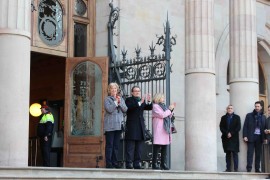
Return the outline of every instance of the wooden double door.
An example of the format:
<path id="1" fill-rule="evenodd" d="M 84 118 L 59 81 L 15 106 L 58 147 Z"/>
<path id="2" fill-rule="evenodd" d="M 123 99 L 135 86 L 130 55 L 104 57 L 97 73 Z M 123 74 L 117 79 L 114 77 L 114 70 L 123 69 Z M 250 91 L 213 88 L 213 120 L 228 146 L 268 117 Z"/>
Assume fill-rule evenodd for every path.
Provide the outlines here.
<path id="1" fill-rule="evenodd" d="M 84 58 L 69 58 L 66 60 L 65 89 L 65 109 L 64 132 L 64 147 L 63 158 L 65 167 L 88 167 L 92 168 L 99 167 L 104 167 L 105 152 L 104 148 L 105 144 L 103 129 L 104 108 L 104 98 L 107 94 L 108 74 L 108 57 L 98 57 L 88 58 L 82 57 Z"/>

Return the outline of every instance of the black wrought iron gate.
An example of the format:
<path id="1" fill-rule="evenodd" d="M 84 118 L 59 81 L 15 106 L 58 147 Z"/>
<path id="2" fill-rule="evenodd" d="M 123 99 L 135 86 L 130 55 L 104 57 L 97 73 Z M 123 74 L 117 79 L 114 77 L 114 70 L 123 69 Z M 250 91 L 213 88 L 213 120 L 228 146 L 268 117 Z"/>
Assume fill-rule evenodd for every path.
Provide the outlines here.
<path id="1" fill-rule="evenodd" d="M 109 45 L 108 47 L 108 51 L 110 59 L 109 76 L 109 82 L 116 82 L 120 85 L 123 97 L 125 98 L 129 96 L 131 89 L 134 85 L 138 85 L 141 89 L 141 95 L 149 93 L 153 96 L 153 95 L 157 93 L 161 93 L 165 94 L 166 98 L 166 104 L 170 104 L 170 75 L 171 71 L 170 58 L 171 60 L 170 53 L 172 50 L 171 46 L 176 44 L 176 36 L 170 36 L 170 25 L 168 19 L 164 28 L 164 35 L 159 36 L 156 45 L 163 45 L 163 54 L 155 54 L 155 47 L 157 46 L 152 43 L 149 47 L 150 52 L 149 56 L 141 57 L 141 49 L 138 45 L 135 49 L 136 57 L 129 59 L 126 58 L 127 50 L 123 49 L 121 52 L 122 57 L 118 59 L 116 57 L 115 50 L 116 46 L 114 44 L 113 40 L 115 24 L 119 17 L 119 11 L 120 11 L 118 7 L 114 8 L 112 1 L 109 5 L 111 9 L 108 25 L 108 41 Z M 146 168 L 151 166 L 152 142 L 148 140 L 145 144 L 142 155 L 142 159 L 145 168 Z M 147 129 L 152 132 L 152 125 L 151 112 L 147 111 L 145 115 Z M 124 163 L 124 139 L 123 137 L 122 142 L 123 147 L 120 152 L 121 156 L 120 158 Z M 170 153 L 168 159 L 170 163 Z"/>

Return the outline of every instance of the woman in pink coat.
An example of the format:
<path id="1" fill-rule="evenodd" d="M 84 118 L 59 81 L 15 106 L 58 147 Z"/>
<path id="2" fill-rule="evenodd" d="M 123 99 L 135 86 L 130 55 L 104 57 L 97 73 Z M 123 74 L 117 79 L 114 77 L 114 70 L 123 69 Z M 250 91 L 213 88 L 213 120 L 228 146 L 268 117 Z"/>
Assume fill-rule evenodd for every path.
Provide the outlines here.
<path id="1" fill-rule="evenodd" d="M 152 169 L 156 169 L 169 170 L 168 166 L 166 165 L 167 153 L 167 148 L 171 141 L 171 120 L 170 118 L 172 114 L 175 104 L 171 104 L 168 109 L 164 103 L 165 99 L 165 98 L 163 94 L 159 93 L 154 96 L 153 101 L 154 102 L 152 111 L 152 115 L 153 139 L 153 157 L 152 161 L 153 165 L 152 164 Z M 157 160 L 157 156 L 160 150 L 161 148 L 161 163 L 160 167 L 158 167 Z"/>

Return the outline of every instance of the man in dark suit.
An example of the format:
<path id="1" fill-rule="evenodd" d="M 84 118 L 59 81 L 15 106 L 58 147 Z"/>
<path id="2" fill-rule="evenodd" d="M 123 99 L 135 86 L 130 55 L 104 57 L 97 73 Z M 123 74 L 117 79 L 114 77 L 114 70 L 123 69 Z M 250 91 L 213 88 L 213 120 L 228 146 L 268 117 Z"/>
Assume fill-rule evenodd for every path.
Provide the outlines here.
<path id="1" fill-rule="evenodd" d="M 261 172 L 260 169 L 261 156 L 262 146 L 263 141 L 265 137 L 264 132 L 266 118 L 262 111 L 262 105 L 260 101 L 256 101 L 258 102 L 255 102 L 255 108 L 252 112 L 247 114 L 245 120 L 243 128 L 243 138 L 244 142 L 246 142 L 248 147 L 247 152 L 247 167 L 246 165 L 247 172 L 251 172 L 253 160 L 254 148 L 255 150 L 255 172 Z"/>
<path id="2" fill-rule="evenodd" d="M 141 158 L 141 153 L 142 145 L 145 139 L 145 121 L 143 115 L 144 110 L 152 110 L 152 106 L 151 99 L 150 95 L 148 94 L 146 98 L 146 103 L 145 101 L 145 97 L 141 98 L 140 87 L 136 86 L 134 86 L 131 90 L 131 92 L 132 96 L 126 99 L 125 103 L 128 108 L 127 112 L 126 127 L 125 140 L 126 138 L 126 168 L 129 169 L 140 169 L 142 168 L 140 164 Z"/>
<path id="3" fill-rule="evenodd" d="M 233 155 L 234 167 L 234 171 L 237 172 L 238 170 L 238 162 L 239 142 L 239 132 L 241 128 L 241 124 L 240 117 L 234 113 L 233 107 L 232 105 L 228 105 L 226 109 L 227 109 L 227 113 L 223 116 L 221 117 L 220 126 L 220 130 L 222 133 L 222 137 L 221 135 L 224 152 L 226 153 L 226 172 L 231 172 L 231 154 Z"/>

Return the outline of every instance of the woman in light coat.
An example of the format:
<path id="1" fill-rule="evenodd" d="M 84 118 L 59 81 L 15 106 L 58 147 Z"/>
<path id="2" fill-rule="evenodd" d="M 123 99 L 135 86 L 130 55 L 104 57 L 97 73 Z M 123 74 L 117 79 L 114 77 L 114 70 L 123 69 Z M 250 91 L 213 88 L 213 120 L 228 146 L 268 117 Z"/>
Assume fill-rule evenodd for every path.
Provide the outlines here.
<path id="1" fill-rule="evenodd" d="M 152 163 L 153 161 L 152 169 L 156 169 L 169 170 L 168 166 L 166 165 L 167 153 L 167 148 L 171 141 L 171 120 L 170 118 L 172 114 L 175 104 L 171 104 L 168 109 L 164 103 L 165 99 L 165 98 L 163 94 L 159 93 L 154 96 L 153 101 L 154 102 L 152 111 L 152 115 L 153 139 L 153 156 Z M 161 148 L 161 163 L 160 167 L 158 167 L 157 162 L 157 157 L 160 150 Z"/>
<path id="2" fill-rule="evenodd" d="M 118 158 L 117 160 L 119 146 L 120 142 L 121 132 L 121 124 L 123 120 L 123 113 L 127 112 L 127 107 L 123 98 L 118 94 L 119 90 L 119 88 L 118 84 L 114 83 L 110 83 L 108 87 L 108 92 L 109 96 L 105 98 L 104 105 L 105 111 L 104 124 L 104 128 L 106 139 L 105 151 L 106 163 L 106 168 L 121 168 L 121 167 L 118 163 Z"/>

